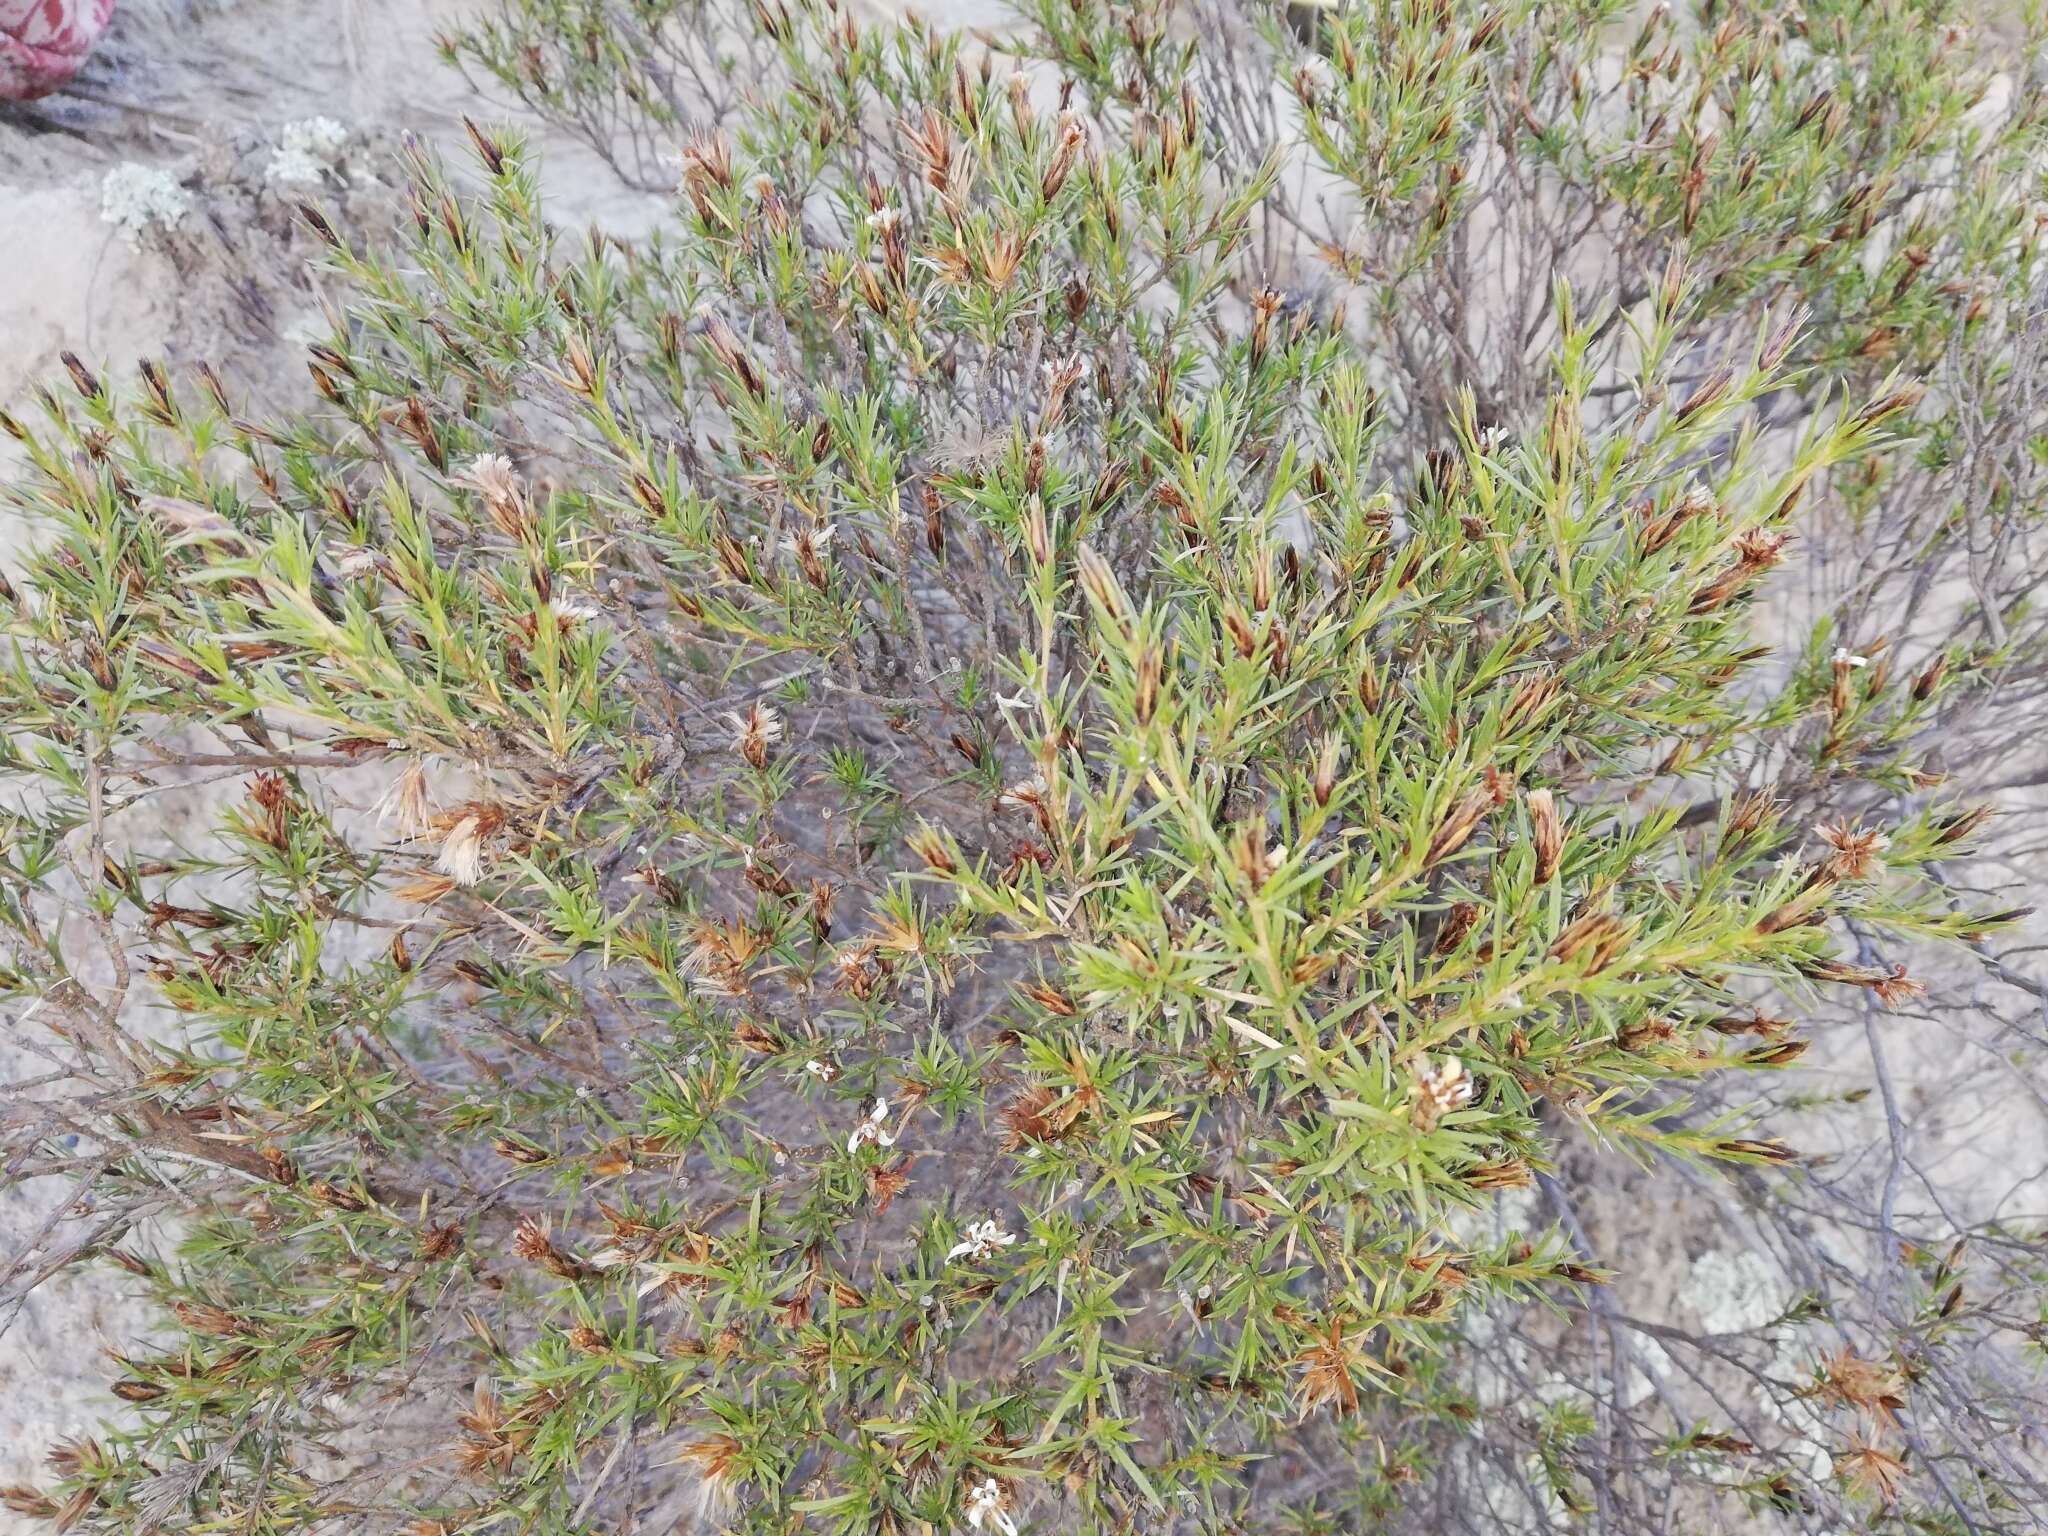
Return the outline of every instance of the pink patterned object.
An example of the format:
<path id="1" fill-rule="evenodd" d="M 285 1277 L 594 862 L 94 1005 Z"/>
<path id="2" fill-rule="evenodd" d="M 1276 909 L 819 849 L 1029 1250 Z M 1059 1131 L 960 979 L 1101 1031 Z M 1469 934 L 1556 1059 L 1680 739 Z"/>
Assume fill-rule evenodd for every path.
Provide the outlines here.
<path id="1" fill-rule="evenodd" d="M 28 100 L 58 89 L 75 75 L 111 20 L 116 0 L 0 0 L 0 100 Z"/>

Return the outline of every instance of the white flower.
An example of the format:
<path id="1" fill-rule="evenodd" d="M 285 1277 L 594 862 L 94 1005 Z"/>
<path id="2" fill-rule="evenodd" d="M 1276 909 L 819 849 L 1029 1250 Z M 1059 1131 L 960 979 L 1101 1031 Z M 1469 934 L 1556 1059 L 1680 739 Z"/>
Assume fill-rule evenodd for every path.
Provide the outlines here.
<path id="1" fill-rule="evenodd" d="M 1476 1085 L 1457 1056 L 1446 1056 L 1441 1063 L 1430 1063 L 1422 1067 L 1418 1075 L 1419 1086 L 1424 1097 L 1440 1111 L 1458 1108 L 1471 1103 Z"/>
<path id="2" fill-rule="evenodd" d="M 861 1145 L 871 1143 L 881 1148 L 894 1146 L 895 1137 L 884 1125 L 889 1113 L 889 1106 L 885 1099 L 877 1098 L 866 1119 L 857 1126 L 847 1141 L 846 1150 L 850 1154 L 856 1151 Z"/>
<path id="3" fill-rule="evenodd" d="M 1018 1527 L 1008 1512 L 1009 1499 L 999 1482 L 992 1477 L 985 1479 L 970 1492 L 966 1505 L 967 1522 L 971 1529 L 996 1531 L 1005 1536 L 1017 1536 Z"/>
<path id="4" fill-rule="evenodd" d="M 666 1286 L 673 1273 L 655 1263 L 646 1262 L 639 1251 L 613 1245 L 598 1252 L 588 1260 L 592 1267 L 603 1270 L 630 1268 L 639 1271 L 635 1294 L 642 1299 Z"/>
<path id="5" fill-rule="evenodd" d="M 756 701 L 745 714 L 727 712 L 724 717 L 733 732 L 734 749 L 756 770 L 766 769 L 769 754 L 768 748 L 784 739 L 784 726 L 780 714 L 771 706 Z"/>
<path id="6" fill-rule="evenodd" d="M 1869 663 L 1869 658 L 1849 652 L 1846 647 L 1837 647 L 1832 658 L 1834 664 L 1838 666 L 1844 665 L 1857 668 L 1866 667 Z"/>
<path id="7" fill-rule="evenodd" d="M 524 538 L 530 524 L 524 484 L 510 460 L 501 454 L 485 453 L 472 459 L 465 472 L 452 478 L 450 483 L 470 489 L 480 494 L 495 525 L 509 538 Z"/>
<path id="8" fill-rule="evenodd" d="M 481 877 L 483 862 L 483 822 L 479 816 L 472 814 L 461 817 L 446 833 L 436 867 L 464 887 L 475 886 Z"/>
<path id="9" fill-rule="evenodd" d="M 1475 1097 L 1475 1084 L 1458 1057 L 1448 1055 L 1440 1062 L 1432 1062 L 1426 1057 L 1414 1065 L 1415 1086 L 1410 1116 L 1417 1128 L 1425 1133 L 1433 1130 L 1444 1116 L 1464 1108 Z"/>
<path id="10" fill-rule="evenodd" d="M 350 546 L 338 551 L 337 570 L 344 578 L 354 578 L 369 574 L 378 568 L 379 556 L 372 550 L 359 546 Z"/>
<path id="11" fill-rule="evenodd" d="M 348 138 L 348 130 L 334 119 L 314 117 L 286 124 L 265 173 L 270 183 L 298 185 L 318 182 L 324 174 L 333 169 Z"/>
<path id="12" fill-rule="evenodd" d="M 1017 1242 L 1016 1236 L 1003 1230 L 996 1219 L 990 1218 L 970 1225 L 967 1229 L 964 1240 L 953 1247 L 947 1255 L 948 1262 L 964 1257 L 976 1263 Z"/>
<path id="13" fill-rule="evenodd" d="M 460 478 L 472 484 L 482 492 L 508 486 L 515 480 L 516 474 L 509 459 L 502 454 L 484 453 L 473 457 Z"/>
<path id="14" fill-rule="evenodd" d="M 678 960 L 678 973 L 686 977 L 723 969 L 728 959 L 724 938 L 716 925 L 700 929 L 693 944 Z"/>
<path id="15" fill-rule="evenodd" d="M 162 170 L 129 161 L 113 169 L 103 178 L 101 188 L 101 219 L 117 228 L 131 248 L 139 249 L 152 229 L 170 230 L 178 226 L 193 204 L 193 197 L 175 180 Z"/>
<path id="16" fill-rule="evenodd" d="M 415 757 L 391 784 L 376 804 L 375 810 L 380 822 L 392 826 L 400 839 L 415 839 L 428 829 L 433 815 L 433 804 L 423 760 Z"/>
<path id="17" fill-rule="evenodd" d="M 1043 775 L 1034 773 L 1030 777 L 1009 786 L 997 795 L 998 806 L 1031 810 L 1035 813 L 1044 807 L 1049 787 Z"/>
<path id="18" fill-rule="evenodd" d="M 831 546 L 836 535 L 836 524 L 827 523 L 818 528 L 804 530 L 782 541 L 780 547 L 784 552 L 793 556 L 799 554 L 801 549 L 800 540 L 807 540 L 811 550 L 822 556 Z"/>

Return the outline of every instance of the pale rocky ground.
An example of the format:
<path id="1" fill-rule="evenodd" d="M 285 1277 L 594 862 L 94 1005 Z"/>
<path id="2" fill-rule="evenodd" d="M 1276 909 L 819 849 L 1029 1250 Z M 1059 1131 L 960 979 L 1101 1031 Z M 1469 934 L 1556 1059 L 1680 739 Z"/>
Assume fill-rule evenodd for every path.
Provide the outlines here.
<path id="1" fill-rule="evenodd" d="M 127 376 L 138 357 L 219 364 L 236 392 L 303 386 L 295 339 L 319 310 L 315 281 L 271 256 L 307 248 L 291 228 L 290 204 L 300 197 L 370 209 L 396 134 L 407 128 L 441 145 L 460 142 L 464 113 L 491 120 L 505 109 L 474 95 L 434 58 L 431 38 L 477 0 L 123 0 L 115 32 L 80 93 L 33 117 L 0 117 L 0 405 L 18 408 L 33 385 L 58 373 L 60 349 Z M 0 1484 L 34 1479 L 51 1441 L 84 1431 L 109 1410 L 105 1349 L 130 1347 L 149 1325 L 107 1268 L 63 1273 L 0 1323 Z M 1623 1311 L 1717 1330 L 1769 1315 L 1770 1284 L 1743 1257 L 1741 1214 L 1725 1194 L 1701 1200 L 1709 1220 L 1683 1228 L 1669 1216 L 1669 1188 L 1654 1205 L 1616 1179 L 1584 1214 L 1609 1263 L 1626 1251 Z M 1987 1187 L 1983 1173 L 2034 1213 L 2048 1206 L 2048 1120 L 2039 1093 L 2005 1094 L 1996 1136 L 1972 1130 L 1976 1060 L 1902 1037 L 1892 1063 L 1901 1092 L 1935 1108 L 1934 1153 L 1955 1160 L 1955 1188 Z M 586 148 L 550 136 L 543 139 L 551 215 L 565 226 L 593 222 L 628 237 L 660 218 L 663 199 L 623 188 Z M 132 246 L 101 215 L 106 175 L 129 162 L 163 173 L 189 191 L 192 204 L 170 239 Z M 46 1214 L 31 1196 L 0 1194 L 0 1253 L 11 1253 Z M 1006 14 L 999 0 L 941 0 L 924 11 L 949 24 L 998 27 Z M 0 1081 L 16 1081 L 39 1070 L 8 1029 L 0 1029 Z M 1876 1126 L 1854 1130 L 1838 1119 L 1830 1125 L 1845 1156 L 1874 1156 Z M 0 514 L 0 565 L 7 565 L 27 532 Z M 1999 1069 L 2040 1082 L 2040 1063 L 2013 1053 Z M 1787 593 L 1788 607 L 1809 609 L 1828 584 L 1822 571 L 1809 591 Z M 1847 1040 L 1837 1052 L 1844 1078 L 1868 1068 Z M 300 126 L 318 118 L 340 126 L 344 141 Z M 2019 797 L 2007 808 L 2039 817 L 2041 804 Z M 10 443 L 0 442 L 0 474 L 10 467 Z"/>

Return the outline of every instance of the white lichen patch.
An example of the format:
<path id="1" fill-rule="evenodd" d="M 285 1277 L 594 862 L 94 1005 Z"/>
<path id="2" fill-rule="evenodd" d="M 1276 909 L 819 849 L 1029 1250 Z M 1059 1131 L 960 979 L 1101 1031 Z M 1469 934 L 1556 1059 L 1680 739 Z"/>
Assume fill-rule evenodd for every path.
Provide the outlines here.
<path id="1" fill-rule="evenodd" d="M 1487 1460 L 1478 1463 L 1476 1492 L 1489 1512 L 1500 1522 L 1503 1529 L 1532 1536 L 1571 1529 L 1571 1513 L 1549 1482 L 1549 1475 L 1540 1458 L 1531 1452 L 1521 1459 L 1519 1477 Z"/>
<path id="2" fill-rule="evenodd" d="M 1593 1405 L 1593 1394 L 1585 1383 L 1573 1380 L 1552 1370 L 1536 1382 L 1532 1394 L 1534 1401 L 1548 1407 L 1564 1404 L 1589 1408 Z"/>
<path id="3" fill-rule="evenodd" d="M 1617 1395 L 1622 1405 L 1633 1408 L 1656 1393 L 1658 1381 L 1671 1375 L 1675 1365 L 1669 1353 L 1655 1337 L 1641 1333 L 1630 1333 L 1626 1338 L 1628 1357 L 1622 1370 Z"/>
<path id="4" fill-rule="evenodd" d="M 1790 1441 L 1783 1449 L 1787 1456 L 1804 1462 L 1812 1478 L 1824 1482 L 1834 1474 L 1833 1457 L 1828 1445 L 1832 1430 L 1816 1399 L 1805 1395 L 1812 1382 L 1817 1347 L 1803 1332 L 1788 1329 L 1774 1335 L 1774 1357 L 1768 1373 L 1781 1391 L 1763 1394 L 1758 1404 L 1765 1416 L 1790 1430 Z"/>
<path id="5" fill-rule="evenodd" d="M 1456 1241 L 1473 1247 L 1494 1247 L 1517 1235 L 1532 1237 L 1544 1230 L 1541 1194 L 1532 1186 L 1498 1190 L 1487 1203 L 1477 1207 L 1455 1209 L 1447 1217 L 1446 1226 Z"/>
<path id="6" fill-rule="evenodd" d="M 349 138 L 347 127 L 330 118 L 318 116 L 285 124 L 266 171 L 266 180 L 275 185 L 302 185 L 316 183 L 336 168 Z"/>
<path id="7" fill-rule="evenodd" d="M 115 227 L 132 248 L 138 248 L 155 232 L 173 230 L 193 207 L 193 197 L 172 176 L 160 169 L 128 161 L 107 172 L 101 184 L 101 220 Z"/>
<path id="8" fill-rule="evenodd" d="M 1765 1256 L 1746 1250 L 1734 1253 L 1710 1250 L 1694 1261 L 1678 1296 L 1698 1313 L 1707 1334 L 1737 1333 L 1761 1328 L 1781 1315 L 1792 1301 L 1792 1291 L 1777 1268 Z"/>
<path id="9" fill-rule="evenodd" d="M 320 308 L 309 308 L 298 313 L 285 325 L 280 334 L 283 340 L 292 347 L 302 350 L 315 343 L 332 342 L 335 330 L 334 321 Z"/>

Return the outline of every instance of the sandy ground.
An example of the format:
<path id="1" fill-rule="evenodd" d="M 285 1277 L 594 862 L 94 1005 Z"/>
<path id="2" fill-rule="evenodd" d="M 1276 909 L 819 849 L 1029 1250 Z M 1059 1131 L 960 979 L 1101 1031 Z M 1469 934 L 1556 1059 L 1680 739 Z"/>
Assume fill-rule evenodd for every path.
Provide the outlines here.
<path id="1" fill-rule="evenodd" d="M 286 213 L 299 196 L 332 203 L 353 176 L 373 176 L 366 144 L 410 129 L 433 143 L 459 140 L 462 116 L 503 117 L 506 109 L 474 95 L 434 58 L 432 36 L 471 6 L 434 0 L 125 0 L 114 32 L 75 95 L 53 98 L 35 110 L 0 118 L 0 399 L 17 398 L 27 383 L 53 371 L 61 347 L 125 369 L 140 355 L 279 365 L 294 315 L 257 306 L 225 315 L 258 266 L 235 239 L 250 212 Z M 106 173 L 129 162 L 162 170 L 188 188 L 194 204 L 173 238 L 182 262 L 153 247 L 135 250 L 100 215 Z M 581 146 L 548 140 L 550 205 L 564 221 L 596 220 L 626 235 L 645 228 L 659 212 L 659 200 L 624 191 Z M 269 173 L 290 124 L 328 118 L 349 130 L 357 164 L 307 183 L 274 180 Z M 212 267 L 214 281 L 178 281 L 178 267 Z M 268 199 L 274 209 L 237 206 Z"/>

